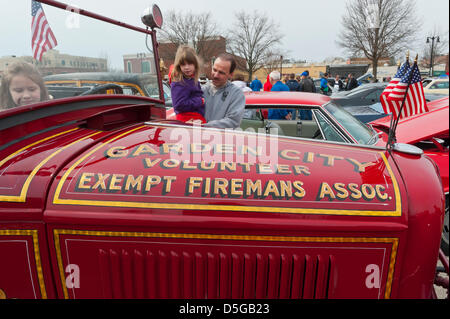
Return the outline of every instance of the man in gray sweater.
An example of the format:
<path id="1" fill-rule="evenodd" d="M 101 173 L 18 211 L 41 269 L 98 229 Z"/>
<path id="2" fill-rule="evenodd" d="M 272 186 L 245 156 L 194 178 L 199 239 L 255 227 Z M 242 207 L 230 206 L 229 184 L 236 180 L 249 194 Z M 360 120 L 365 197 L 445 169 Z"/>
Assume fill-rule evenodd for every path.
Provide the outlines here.
<path id="1" fill-rule="evenodd" d="M 204 126 L 218 128 L 239 128 L 243 117 L 245 109 L 245 98 L 242 90 L 230 82 L 236 67 L 236 63 L 232 55 L 224 53 L 220 55 L 215 61 L 212 70 L 212 81 L 203 87 L 203 91 L 205 100 L 205 118 L 207 122 Z"/>

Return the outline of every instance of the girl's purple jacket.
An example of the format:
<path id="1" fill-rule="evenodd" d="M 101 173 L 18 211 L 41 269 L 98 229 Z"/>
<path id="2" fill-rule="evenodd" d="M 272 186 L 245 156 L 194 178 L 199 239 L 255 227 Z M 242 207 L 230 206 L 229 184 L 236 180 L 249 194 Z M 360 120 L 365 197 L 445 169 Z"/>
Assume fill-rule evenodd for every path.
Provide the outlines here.
<path id="1" fill-rule="evenodd" d="M 195 112 L 200 113 L 203 117 L 205 114 L 205 108 L 202 101 L 203 93 L 199 82 L 197 82 L 193 79 L 188 79 L 184 78 L 184 80 L 179 82 L 172 82 L 171 86 L 172 94 L 172 101 L 175 113 L 178 114 L 188 112 Z"/>

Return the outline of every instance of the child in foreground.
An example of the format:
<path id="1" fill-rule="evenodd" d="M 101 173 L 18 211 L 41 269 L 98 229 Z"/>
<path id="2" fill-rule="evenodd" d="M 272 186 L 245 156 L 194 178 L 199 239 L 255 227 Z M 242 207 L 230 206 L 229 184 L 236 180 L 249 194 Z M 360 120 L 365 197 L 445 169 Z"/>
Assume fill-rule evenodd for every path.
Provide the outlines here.
<path id="1" fill-rule="evenodd" d="M 172 101 L 177 120 L 187 123 L 199 122 L 206 123 L 204 116 L 205 114 L 205 101 L 203 97 L 203 93 L 199 81 L 199 60 L 194 50 L 187 46 L 180 46 L 177 51 L 175 59 L 173 72 L 171 77 L 172 81 L 171 85 L 172 93 Z"/>
<path id="2" fill-rule="evenodd" d="M 42 77 L 38 70 L 31 64 L 24 62 L 17 62 L 10 65 L 5 72 L 1 80 L 0 93 L 0 109 L 7 109 L 48 100 L 49 96 Z"/>

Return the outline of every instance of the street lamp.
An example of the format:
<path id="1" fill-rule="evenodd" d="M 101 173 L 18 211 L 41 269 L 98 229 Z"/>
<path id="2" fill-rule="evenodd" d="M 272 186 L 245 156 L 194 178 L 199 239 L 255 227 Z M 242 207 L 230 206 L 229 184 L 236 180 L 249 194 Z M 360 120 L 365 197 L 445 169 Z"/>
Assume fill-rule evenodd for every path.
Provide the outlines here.
<path id="1" fill-rule="evenodd" d="M 281 61 L 280 67 L 281 65 L 281 79 L 283 76 L 283 56 L 282 55 L 280 56 L 281 60 L 280 63 Z"/>
<path id="2" fill-rule="evenodd" d="M 430 63 L 430 76 L 432 77 L 434 72 L 433 68 L 434 60 L 434 44 L 436 39 L 436 43 L 440 43 L 440 39 L 439 36 L 433 36 L 431 37 L 427 37 L 427 42 L 425 43 L 429 44 L 431 39 L 432 47 L 431 45 Z"/>

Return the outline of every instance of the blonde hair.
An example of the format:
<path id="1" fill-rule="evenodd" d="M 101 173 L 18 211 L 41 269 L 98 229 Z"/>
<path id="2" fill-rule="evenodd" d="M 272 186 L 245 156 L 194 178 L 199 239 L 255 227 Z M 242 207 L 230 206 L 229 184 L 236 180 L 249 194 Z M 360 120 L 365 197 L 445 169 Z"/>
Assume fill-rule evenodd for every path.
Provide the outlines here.
<path id="1" fill-rule="evenodd" d="M 194 78 L 197 83 L 199 81 L 200 63 L 199 59 L 194 49 L 188 46 L 180 46 L 177 50 L 175 58 L 174 66 L 172 74 L 172 82 L 179 82 L 183 81 L 183 74 L 181 70 L 181 65 L 188 64 L 194 64 L 195 68 Z"/>
<path id="2" fill-rule="evenodd" d="M 1 80 L 0 91 L 0 109 L 5 108 L 12 108 L 18 106 L 14 102 L 10 93 L 9 87 L 12 80 L 15 76 L 20 75 L 24 75 L 35 83 L 40 87 L 40 100 L 43 101 L 49 100 L 48 92 L 43 79 L 39 72 L 32 64 L 24 62 L 15 62 L 8 67 L 5 72 Z"/>

